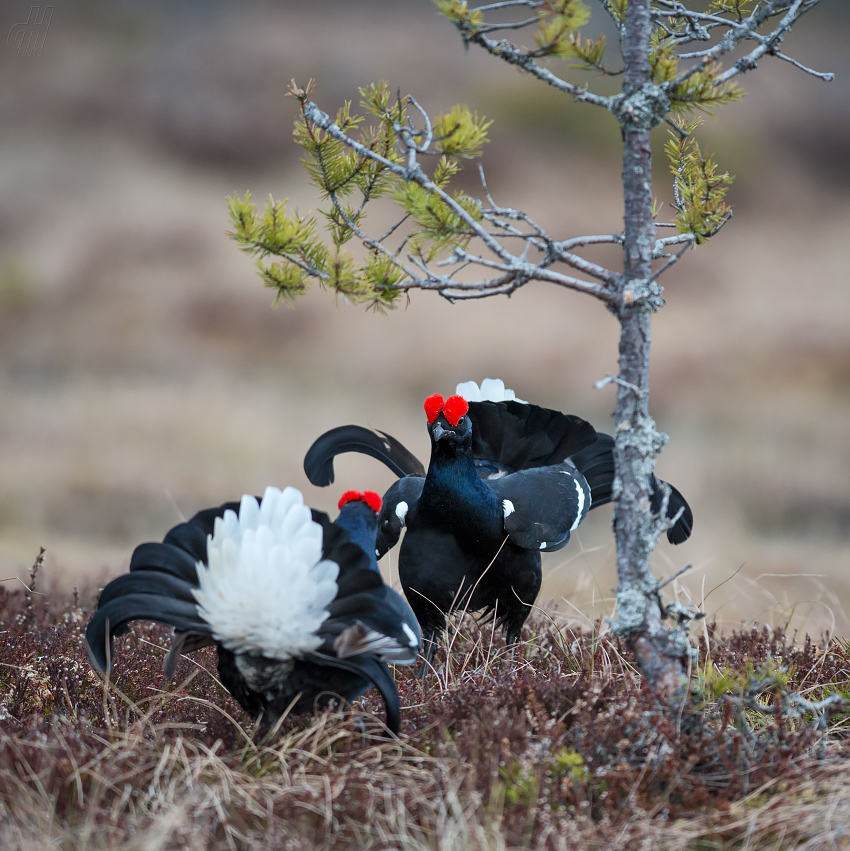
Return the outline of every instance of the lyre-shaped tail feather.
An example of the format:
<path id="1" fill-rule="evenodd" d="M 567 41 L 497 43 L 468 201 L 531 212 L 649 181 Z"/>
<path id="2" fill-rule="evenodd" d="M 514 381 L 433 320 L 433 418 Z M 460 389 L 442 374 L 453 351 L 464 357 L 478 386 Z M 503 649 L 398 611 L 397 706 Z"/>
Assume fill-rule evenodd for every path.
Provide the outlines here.
<path id="1" fill-rule="evenodd" d="M 204 643 L 212 643 L 212 628 L 200 615 L 189 584 L 158 572 L 137 571 L 117 578 L 107 585 L 103 592 L 103 597 L 86 630 L 87 653 L 92 664 L 105 671 L 110 665 L 112 637 L 125 633 L 131 621 L 150 621 L 174 627 L 176 631 L 204 639 Z"/>
<path id="2" fill-rule="evenodd" d="M 589 446 L 579 452 L 572 455 L 570 459 L 584 476 L 591 489 L 591 510 L 612 501 L 613 496 L 613 485 L 615 473 L 614 458 L 614 438 L 604 433 L 598 433 L 596 440 Z M 671 489 L 667 510 L 667 516 L 672 519 L 681 511 L 681 515 L 667 533 L 668 540 L 673 544 L 681 544 L 689 538 L 692 532 L 694 519 L 692 510 L 684 497 L 675 487 L 653 476 L 651 483 L 651 507 L 654 512 L 660 512 L 663 502 L 662 483 Z"/>
<path id="3" fill-rule="evenodd" d="M 468 415 L 472 423 L 472 452 L 477 461 L 496 462 L 508 471 L 513 471 L 557 464 L 593 443 L 597 433 L 590 423 L 576 416 L 516 401 L 499 402 L 470 402 Z"/>
<path id="4" fill-rule="evenodd" d="M 329 430 L 314 441 L 304 458 L 304 470 L 311 483 L 318 486 L 327 486 L 334 481 L 333 461 L 336 456 L 348 452 L 355 452 L 368 455 L 381 461 L 399 477 L 411 475 L 424 476 L 426 471 L 420 461 L 396 439 L 383 432 L 377 432 L 357 425 L 346 425 Z"/>
<path id="5" fill-rule="evenodd" d="M 386 726 L 393 735 L 397 735 L 400 727 L 401 713 L 401 703 L 396 685 L 385 664 L 370 654 L 363 654 L 349 658 L 343 659 L 317 654 L 313 654 L 312 658 L 321 664 L 358 674 L 369 680 L 380 692 L 384 701 L 386 712 Z"/>

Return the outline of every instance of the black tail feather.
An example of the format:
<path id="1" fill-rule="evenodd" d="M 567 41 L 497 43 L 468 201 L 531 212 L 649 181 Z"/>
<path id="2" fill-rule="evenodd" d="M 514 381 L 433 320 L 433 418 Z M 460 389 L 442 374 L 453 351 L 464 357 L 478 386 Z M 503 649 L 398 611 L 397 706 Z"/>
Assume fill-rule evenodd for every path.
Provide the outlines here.
<path id="1" fill-rule="evenodd" d="M 509 401 L 505 402 L 469 402 L 469 414 L 473 427 L 473 454 L 476 459 L 494 462 L 513 471 L 556 464 L 593 443 L 597 433 L 592 425 L 579 417 L 529 404 Z"/>
<path id="2" fill-rule="evenodd" d="M 101 592 L 98 602 L 98 608 L 102 607 L 111 602 L 125 596 L 144 594 L 162 596 L 194 603 L 195 599 L 192 590 L 197 584 L 192 585 L 183 580 L 168 573 L 157 571 L 136 570 L 132 573 L 122 575 L 110 582 Z"/>
<path id="3" fill-rule="evenodd" d="M 609 435 L 598 432 L 595 441 L 584 449 L 571 455 L 570 459 L 585 478 L 591 490 L 591 508 L 595 508 L 611 501 L 613 484 L 615 472 L 613 451 L 614 447 L 614 439 Z"/>
<path id="4" fill-rule="evenodd" d="M 318 486 L 326 486 L 334 482 L 333 460 L 336 456 L 348 452 L 356 452 L 368 455 L 381 461 L 399 477 L 410 475 L 425 476 L 425 470 L 420 461 L 398 441 L 388 434 L 354 425 L 347 425 L 335 428 L 323 434 L 313 442 L 304 459 L 304 470 L 311 483 Z"/>
<path id="5" fill-rule="evenodd" d="M 127 631 L 129 623 L 136 620 L 147 620 L 171 626 L 180 631 L 194 634 L 211 635 L 211 627 L 199 615 L 196 603 L 159 594 L 131 593 L 116 598 L 98 608 L 90 620 L 86 632 L 86 640 L 89 659 L 100 669 L 106 671 L 111 650 L 112 638 Z"/>
<path id="6" fill-rule="evenodd" d="M 599 433 L 594 443 L 569 457 L 585 477 L 591 489 L 591 510 L 611 501 L 613 497 L 614 467 L 614 439 L 610 435 Z M 682 514 L 671 529 L 666 534 L 671 544 L 681 544 L 690 537 L 693 527 L 693 514 L 689 505 L 681 493 L 674 487 L 665 482 L 670 489 L 667 516 L 672 519 L 681 510 Z M 651 508 L 655 513 L 660 512 L 663 502 L 662 481 L 653 475 L 652 480 Z"/>
<path id="7" fill-rule="evenodd" d="M 131 572 L 144 571 L 158 571 L 175 577 L 193 586 L 197 585 L 197 559 L 184 550 L 173 544 L 155 543 L 143 543 L 136 547 L 132 556 L 129 568 Z"/>
<path id="8" fill-rule="evenodd" d="M 663 493 L 660 484 L 666 484 L 670 489 L 670 494 L 667 511 L 667 516 L 672 519 L 681 510 L 681 515 L 672 528 L 668 530 L 667 537 L 670 543 L 678 545 L 687 540 L 692 532 L 694 519 L 692 510 L 683 495 L 673 486 L 654 477 L 651 501 L 653 512 L 660 512 L 663 501 Z"/>
<path id="9" fill-rule="evenodd" d="M 170 544 L 189 553 L 197 561 L 206 561 L 207 553 L 207 537 L 213 533 L 216 519 L 223 516 L 226 510 L 232 510 L 238 514 L 240 502 L 229 502 L 217 507 L 205 509 L 198 512 L 188 521 L 174 527 L 168 532 L 163 540 L 163 544 Z"/>
<path id="10" fill-rule="evenodd" d="M 397 735 L 400 729 L 401 711 L 400 700 L 396 685 L 385 664 L 370 654 L 362 654 L 344 659 L 322 655 L 314 654 L 314 658 L 322 664 L 362 675 L 371 682 L 380 692 L 384 701 L 387 719 L 386 724 L 389 730 L 393 735 Z"/>
<path id="11" fill-rule="evenodd" d="M 163 673 L 170 680 L 174 675 L 180 656 L 188 654 L 207 646 L 215 645 L 217 641 L 210 635 L 200 635 L 195 633 L 175 631 L 170 648 L 163 662 Z"/>

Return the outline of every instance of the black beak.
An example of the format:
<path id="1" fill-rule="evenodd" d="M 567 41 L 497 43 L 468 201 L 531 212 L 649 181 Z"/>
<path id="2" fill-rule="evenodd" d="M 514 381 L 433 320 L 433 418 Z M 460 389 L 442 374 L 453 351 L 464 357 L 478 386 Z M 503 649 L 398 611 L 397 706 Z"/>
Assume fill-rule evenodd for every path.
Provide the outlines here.
<path id="1" fill-rule="evenodd" d="M 432 428 L 432 432 L 433 438 L 435 442 L 439 440 L 446 435 L 450 434 L 450 430 L 443 428 L 439 422 L 436 422 Z"/>

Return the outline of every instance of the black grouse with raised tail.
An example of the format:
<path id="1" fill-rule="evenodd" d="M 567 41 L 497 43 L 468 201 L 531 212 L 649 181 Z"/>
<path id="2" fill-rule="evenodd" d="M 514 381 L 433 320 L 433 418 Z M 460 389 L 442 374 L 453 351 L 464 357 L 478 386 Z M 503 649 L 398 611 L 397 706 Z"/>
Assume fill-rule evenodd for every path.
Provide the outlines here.
<path id="1" fill-rule="evenodd" d="M 340 501 L 340 515 L 333 524 L 325 514 L 306 508 L 299 490 L 268 488 L 261 500 L 247 495 L 240 501 L 201 511 L 169 532 L 162 543 L 144 543 L 134 550 L 129 572 L 106 585 L 85 634 L 90 659 L 101 671 L 109 667 L 113 636 L 127 632 L 130 621 L 147 620 L 174 626 L 174 639 L 164 662 L 165 673 L 172 677 L 179 655 L 215 644 L 221 681 L 245 711 L 271 725 L 289 708 L 298 713 L 327 705 L 337 696 L 348 702 L 375 685 L 385 701 L 388 728 L 396 734 L 400 721 L 400 700 L 386 663 L 414 664 L 422 640 L 418 625 L 406 601 L 382 582 L 374 556 L 381 497 L 373 493 L 347 492 Z"/>
<path id="2" fill-rule="evenodd" d="M 333 457 L 347 451 L 363 452 L 381 460 L 401 478 L 385 493 L 377 545 L 379 558 L 398 541 L 403 527 L 408 527 L 399 557 L 399 572 L 403 587 L 428 641 L 445 626 L 445 613 L 458 608 L 495 613 L 510 642 L 516 641 L 541 585 L 540 552 L 563 548 L 587 511 L 611 501 L 614 476 L 613 440 L 580 418 L 522 402 L 501 381 L 485 380 L 480 387 L 474 382 L 459 384 L 456 395 L 445 401 L 434 395 L 425 402 L 432 451 L 428 471 L 405 447 L 389 435 L 355 426 L 338 427 L 316 439 L 303 462 L 310 481 L 321 486 L 333 481 Z M 678 491 L 670 486 L 667 513 L 673 522 L 667 537 L 675 544 L 688 539 L 694 521 L 689 505 Z M 652 508 L 657 512 L 662 508 L 664 483 L 652 477 Z"/>

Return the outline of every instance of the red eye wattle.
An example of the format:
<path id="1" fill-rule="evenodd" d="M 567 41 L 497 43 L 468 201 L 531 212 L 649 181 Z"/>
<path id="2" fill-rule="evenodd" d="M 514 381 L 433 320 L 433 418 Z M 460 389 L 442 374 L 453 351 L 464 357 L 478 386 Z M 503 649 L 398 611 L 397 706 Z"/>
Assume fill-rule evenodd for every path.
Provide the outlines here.
<path id="1" fill-rule="evenodd" d="M 340 498 L 338 504 L 338 508 L 342 509 L 345 504 L 352 501 L 358 501 L 362 498 L 362 494 L 355 490 L 349 490 L 344 492 Z"/>
<path id="2" fill-rule="evenodd" d="M 350 490 L 343 493 L 338 504 L 338 508 L 342 509 L 345 504 L 352 501 L 362 501 L 370 508 L 377 513 L 381 511 L 382 499 L 380 495 L 372 491 L 358 492 L 360 491 Z"/>
<path id="3" fill-rule="evenodd" d="M 424 401 L 424 408 L 428 423 L 433 423 L 439 415 L 443 407 L 444 399 L 440 394 L 433 394 Z"/>
<path id="4" fill-rule="evenodd" d="M 464 415 L 468 412 L 469 406 L 466 400 L 462 396 L 454 395 L 448 398 L 443 406 L 443 413 L 447 421 L 452 427 L 456 426 Z"/>

